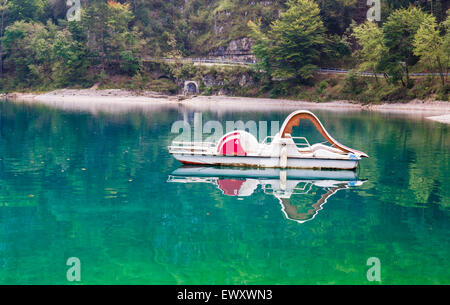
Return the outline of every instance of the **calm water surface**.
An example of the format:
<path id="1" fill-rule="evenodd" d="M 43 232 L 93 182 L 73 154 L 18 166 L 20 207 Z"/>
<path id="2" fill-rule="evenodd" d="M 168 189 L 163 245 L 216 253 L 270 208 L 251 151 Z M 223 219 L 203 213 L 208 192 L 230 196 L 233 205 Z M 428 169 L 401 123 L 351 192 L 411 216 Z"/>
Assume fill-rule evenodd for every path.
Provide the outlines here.
<path id="1" fill-rule="evenodd" d="M 366 277 L 368 257 L 377 257 L 381 261 L 381 284 L 450 284 L 449 242 L 450 174 L 450 143 L 449 126 L 425 120 L 375 113 L 315 111 L 333 137 L 345 144 L 368 153 L 371 158 L 363 160 L 357 177 L 340 179 L 335 171 L 327 180 L 311 177 L 288 177 L 285 188 L 278 175 L 255 177 L 248 170 L 228 174 L 213 170 L 198 178 L 183 167 L 178 175 L 180 164 L 167 153 L 167 146 L 175 136 L 170 132 L 172 123 L 183 118 L 192 123 L 194 113 L 181 109 L 135 110 L 117 113 L 63 110 L 41 105 L 32 105 L 0 101 L 0 284 L 69 284 L 66 278 L 68 257 L 78 257 L 81 262 L 81 283 L 88 284 L 371 284 Z M 289 112 L 224 112 L 204 111 L 202 120 L 235 121 L 282 121 Z M 313 128 L 308 125 L 298 131 L 312 140 L 317 137 Z"/>

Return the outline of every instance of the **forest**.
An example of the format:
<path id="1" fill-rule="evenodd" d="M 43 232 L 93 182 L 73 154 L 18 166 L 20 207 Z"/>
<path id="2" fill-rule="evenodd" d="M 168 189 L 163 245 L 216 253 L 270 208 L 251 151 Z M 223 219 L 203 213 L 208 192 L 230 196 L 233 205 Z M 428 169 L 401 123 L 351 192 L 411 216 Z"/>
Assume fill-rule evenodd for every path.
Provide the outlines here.
<path id="1" fill-rule="evenodd" d="M 67 2 L 63 0 L 0 0 L 0 88 L 1 92 L 24 91 L 43 92 L 59 88 L 88 88 L 97 83 L 104 88 L 124 88 L 136 90 L 153 90 L 174 94 L 179 91 L 179 81 L 192 77 L 200 82 L 201 95 L 222 94 L 252 96 L 286 97 L 319 101 L 335 99 L 347 99 L 365 102 L 428 99 L 448 100 L 449 84 L 447 76 L 450 63 L 450 21 L 447 0 L 380 0 L 380 21 L 367 21 L 368 4 L 366 0 L 241 0 L 121 0 L 86 0 Z M 161 58 L 212 57 L 220 55 L 234 42 L 250 38 L 252 55 L 257 64 L 245 67 L 202 67 L 184 63 L 168 64 L 157 59 Z M 346 69 L 351 71 L 345 75 L 322 75 L 315 72 L 321 67 Z M 82 5 L 78 10 L 79 18 L 68 18 L 68 13 L 77 3 Z M 167 78 L 159 79 L 155 71 L 165 74 Z M 372 72 L 371 76 L 365 76 L 360 72 Z M 417 73 L 427 73 L 417 78 Z"/>

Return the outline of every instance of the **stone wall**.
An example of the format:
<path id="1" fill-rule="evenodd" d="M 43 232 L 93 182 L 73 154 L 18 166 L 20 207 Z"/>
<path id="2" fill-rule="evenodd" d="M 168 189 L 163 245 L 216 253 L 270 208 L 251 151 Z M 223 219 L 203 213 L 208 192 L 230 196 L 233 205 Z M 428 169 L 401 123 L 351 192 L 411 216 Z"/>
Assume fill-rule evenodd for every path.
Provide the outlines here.
<path id="1" fill-rule="evenodd" d="M 256 62 L 256 58 L 252 53 L 252 47 L 253 43 L 252 39 L 247 37 L 242 38 L 230 41 L 226 47 L 220 47 L 209 53 L 208 56 L 210 58 L 229 60 L 234 61 L 232 60 L 241 61 Z"/>

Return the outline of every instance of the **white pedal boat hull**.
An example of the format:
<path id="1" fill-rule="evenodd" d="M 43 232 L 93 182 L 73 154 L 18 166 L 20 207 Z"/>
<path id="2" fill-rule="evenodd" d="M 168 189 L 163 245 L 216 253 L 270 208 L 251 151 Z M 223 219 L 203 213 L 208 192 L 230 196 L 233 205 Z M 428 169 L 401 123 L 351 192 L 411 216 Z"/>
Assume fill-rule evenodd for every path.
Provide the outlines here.
<path id="1" fill-rule="evenodd" d="M 358 177 L 356 171 L 352 170 L 322 170 L 300 169 L 261 168 L 256 168 L 248 167 L 244 168 L 232 167 L 196 166 L 183 165 L 172 172 L 171 176 L 192 177 L 224 177 L 233 178 L 256 179 L 280 179 L 284 174 L 287 180 L 297 180 L 301 181 L 308 180 L 324 180 L 337 181 L 354 182 L 358 182 Z"/>
<path id="2" fill-rule="evenodd" d="M 294 158 L 288 157 L 286 166 L 281 165 L 281 158 L 277 157 L 245 156 L 225 156 L 182 154 L 173 154 L 173 157 L 183 164 L 196 165 L 225 166 L 245 167 L 246 166 L 250 167 L 271 168 L 284 168 L 311 169 L 336 169 L 353 170 L 357 168 L 359 160 L 343 160 L 319 158 Z"/>

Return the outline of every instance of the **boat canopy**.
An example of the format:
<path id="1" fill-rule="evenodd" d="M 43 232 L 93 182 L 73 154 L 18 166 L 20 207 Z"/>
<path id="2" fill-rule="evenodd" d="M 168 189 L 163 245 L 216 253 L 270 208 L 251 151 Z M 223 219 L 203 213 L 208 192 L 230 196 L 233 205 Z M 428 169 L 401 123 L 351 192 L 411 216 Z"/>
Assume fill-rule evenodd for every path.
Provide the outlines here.
<path id="1" fill-rule="evenodd" d="M 326 130 L 318 118 L 314 114 L 309 111 L 305 110 L 300 110 L 292 113 L 286 118 L 280 130 L 280 138 L 287 138 L 292 132 L 292 128 L 295 126 L 299 126 L 302 119 L 310 120 L 325 139 L 333 146 L 343 151 L 343 152 L 352 153 L 361 157 L 369 157 L 366 153 L 355 150 L 348 147 L 340 143 L 333 138 Z"/>

